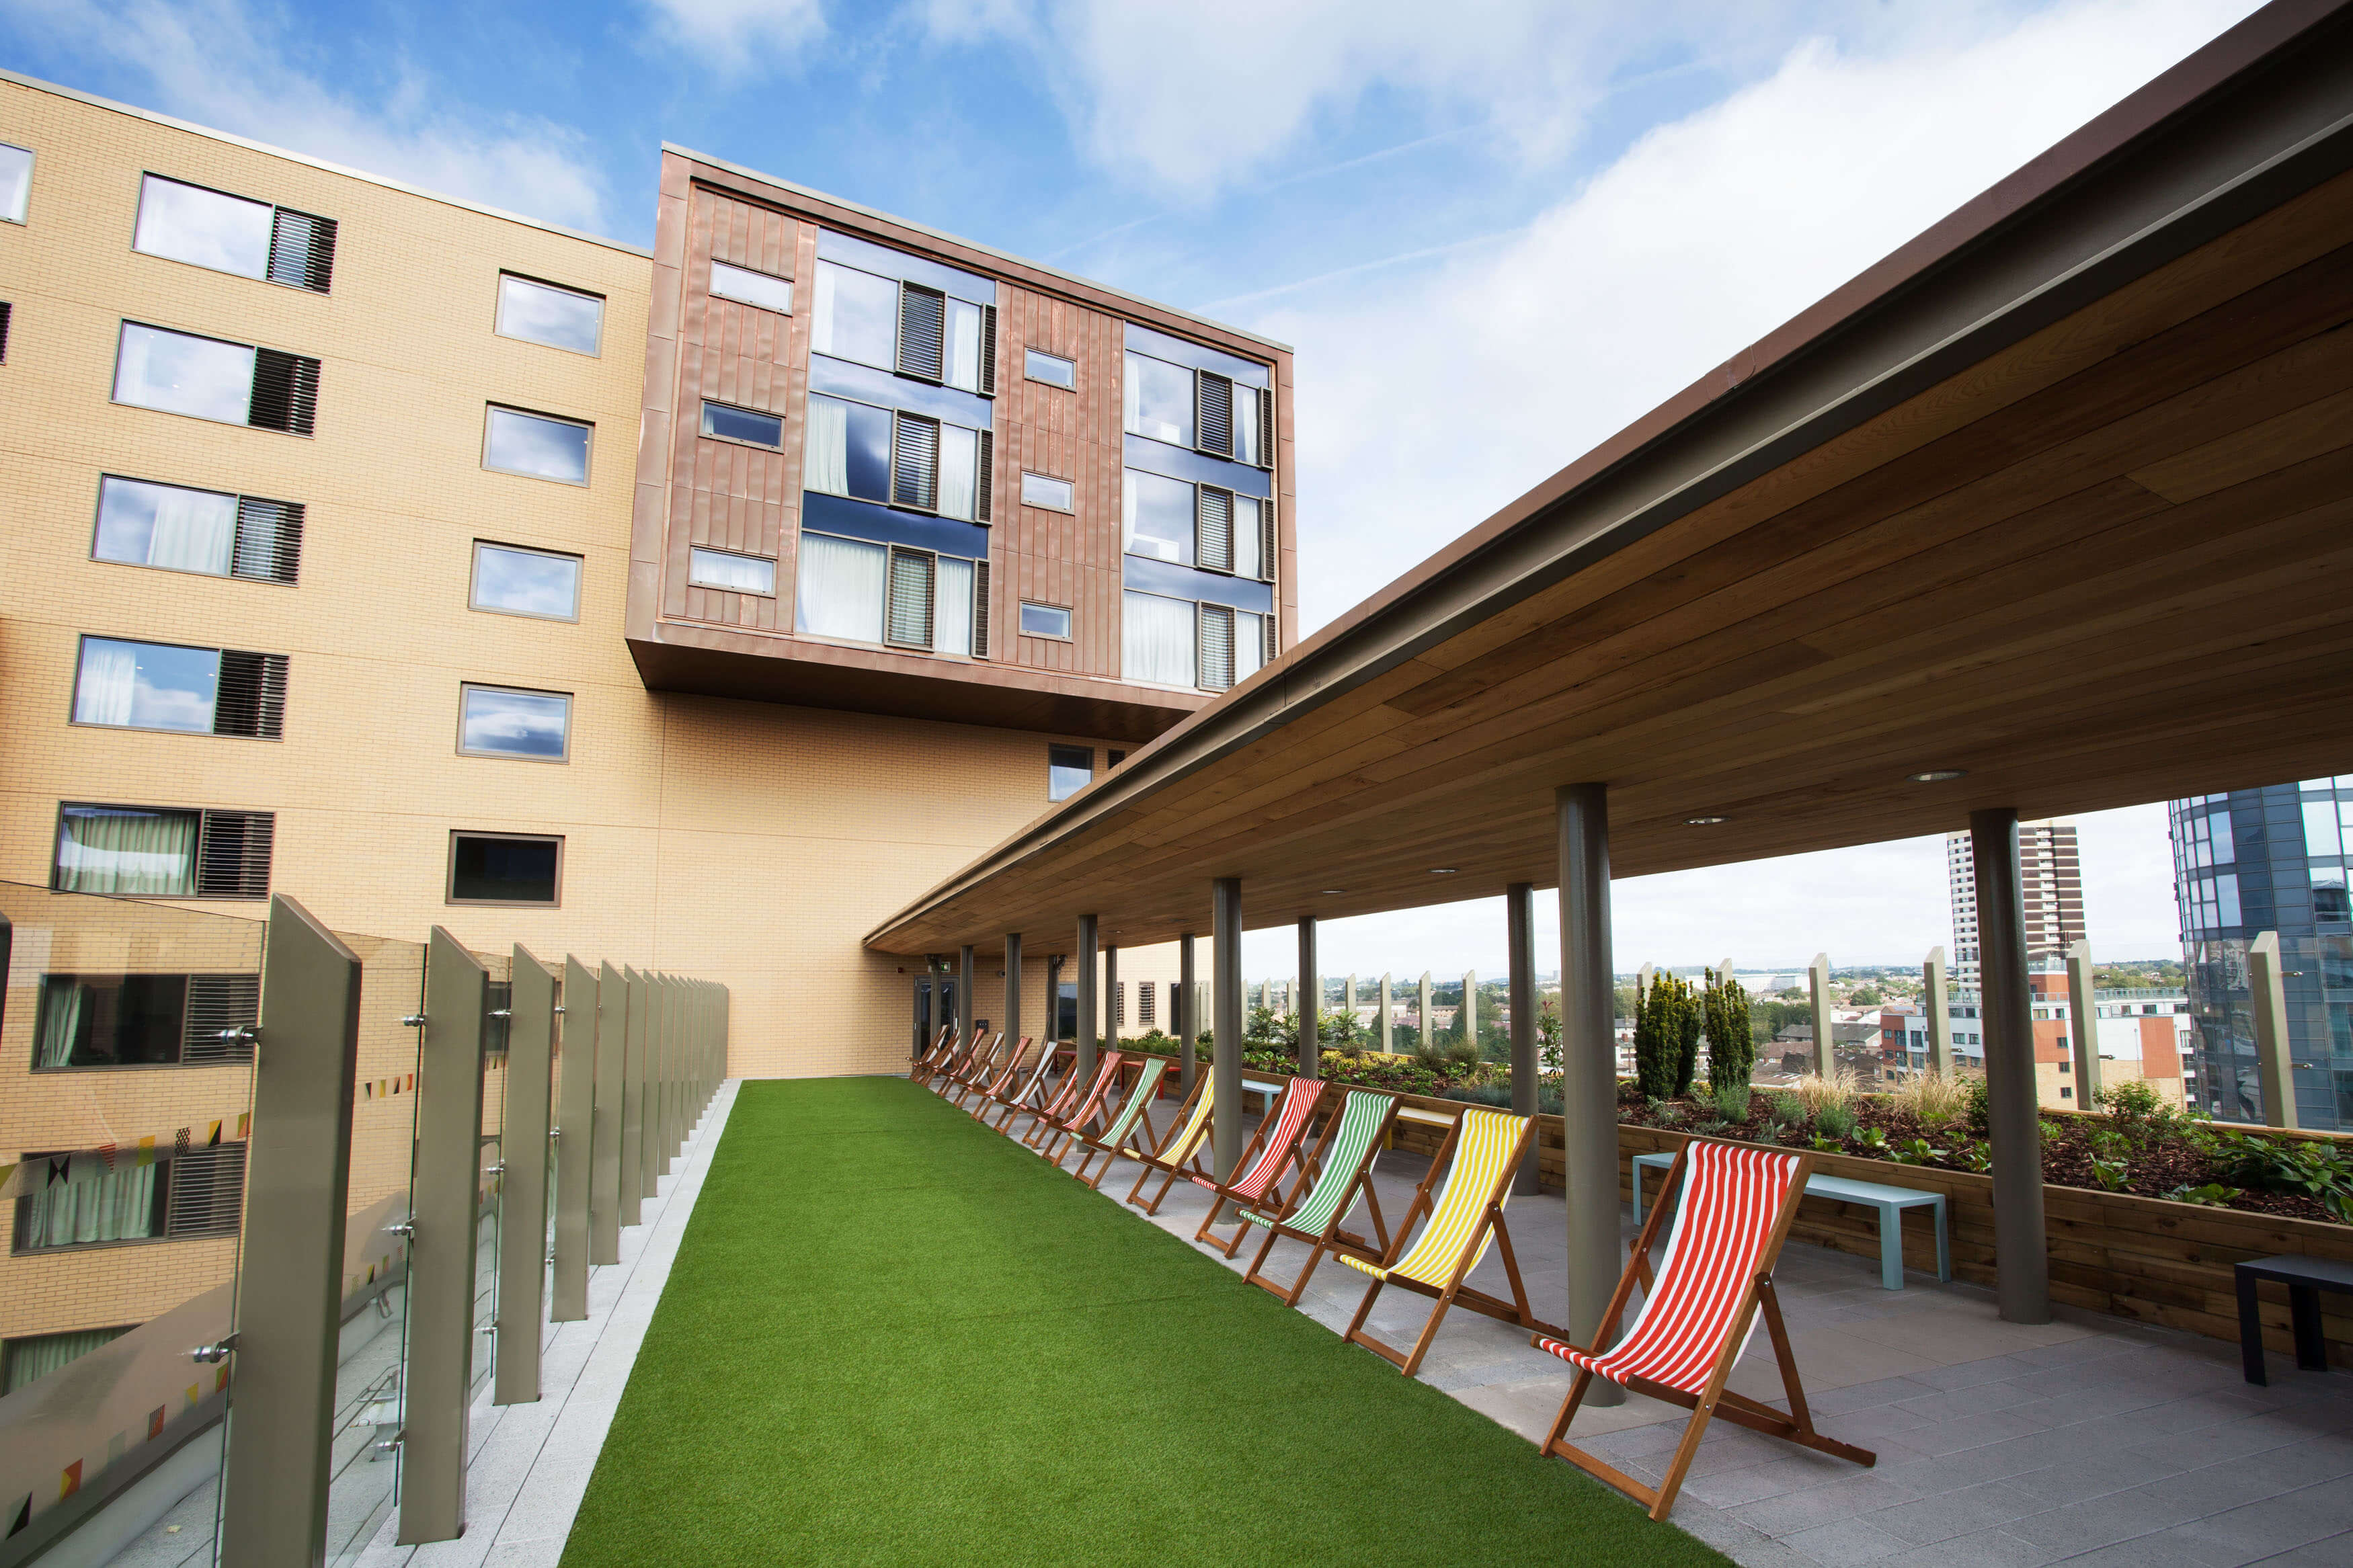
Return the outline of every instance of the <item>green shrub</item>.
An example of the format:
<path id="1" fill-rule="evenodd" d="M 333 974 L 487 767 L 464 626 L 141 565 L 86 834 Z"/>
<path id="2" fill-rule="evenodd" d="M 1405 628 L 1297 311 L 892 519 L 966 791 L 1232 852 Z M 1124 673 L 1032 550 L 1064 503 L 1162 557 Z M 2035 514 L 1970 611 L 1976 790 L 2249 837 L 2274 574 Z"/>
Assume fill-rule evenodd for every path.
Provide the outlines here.
<path id="1" fill-rule="evenodd" d="M 1640 998 L 1634 1021 L 1634 1048 L 1637 1079 L 1644 1095 L 1662 1100 L 1690 1093 L 1702 1024 L 1698 995 L 1687 982 L 1662 971 L 1654 975 L 1647 996 Z"/>
<path id="2" fill-rule="evenodd" d="M 1965 1104 L 1964 1120 L 1969 1131 L 1980 1138 L 1990 1137 L 1990 1123 L 1987 1079 L 1982 1074 L 1963 1078 Z"/>
<path id="3" fill-rule="evenodd" d="M 1749 997 L 1736 980 L 1711 978 L 1700 1000 L 1703 1021 L 1709 1046 L 1711 1088 L 1720 1094 L 1736 1087 L 1745 1089 L 1752 1076 L 1755 1058 L 1755 1040 Z M 1745 1108 L 1737 1116 L 1726 1110 L 1728 1120 L 1745 1121 Z"/>
<path id="4" fill-rule="evenodd" d="M 1856 1113 L 1850 1104 L 1827 1104 L 1816 1113 L 1815 1125 L 1820 1132 L 1834 1140 L 1842 1141 L 1853 1134 L 1857 1124 Z"/>
<path id="5" fill-rule="evenodd" d="M 2217 1136 L 2211 1160 L 2218 1174 L 2248 1187 L 2315 1197 L 2340 1223 L 2353 1224 L 2353 1160 L 2320 1143 L 2254 1136 L 2236 1131 L 2222 1131 Z"/>
<path id="6" fill-rule="evenodd" d="M 1768 1120 L 1778 1128 L 1794 1127 L 1805 1121 L 1807 1114 L 1802 1104 L 1793 1093 L 1775 1092 L 1767 1097 Z"/>
<path id="7" fill-rule="evenodd" d="M 1744 1078 L 1712 1083 L 1709 1102 L 1725 1121 L 1735 1126 L 1745 1126 L 1750 1116 L 1754 1092 Z"/>

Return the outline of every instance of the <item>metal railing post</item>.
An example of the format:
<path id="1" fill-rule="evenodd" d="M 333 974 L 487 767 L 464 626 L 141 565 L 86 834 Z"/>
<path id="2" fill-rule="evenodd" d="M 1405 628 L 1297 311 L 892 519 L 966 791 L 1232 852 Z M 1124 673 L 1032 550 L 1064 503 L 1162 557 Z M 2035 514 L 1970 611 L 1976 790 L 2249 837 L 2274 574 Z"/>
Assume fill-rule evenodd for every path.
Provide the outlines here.
<path id="1" fill-rule="evenodd" d="M 399 1545 L 456 1539 L 464 1527 L 477 1266 L 487 970 L 445 928 L 435 926 L 428 944 L 416 1118 L 405 1407 L 400 1474 Z"/>
<path id="2" fill-rule="evenodd" d="M 501 1405 L 538 1401 L 547 1244 L 547 1161 L 555 1002 L 555 975 L 517 942 L 512 964 L 507 1090 L 501 1152 L 502 1173 L 493 1404 Z"/>
<path id="3" fill-rule="evenodd" d="M 229 1422 L 221 1529 L 222 1561 L 264 1568 L 305 1568 L 322 1560 L 327 1534 L 353 1107 L 355 1091 L 362 964 L 354 953 L 290 898 L 279 894 L 271 901 L 260 991 L 263 1047 L 256 1055 L 233 1366 L 235 1406 Z"/>
<path id="4" fill-rule="evenodd" d="M 578 1321 L 586 1316 L 586 1298 L 596 1029 L 596 980 L 576 958 L 567 958 L 565 972 L 556 1136 L 556 1184 L 550 1310 L 550 1321 Z"/>
<path id="5" fill-rule="evenodd" d="M 589 1230 L 589 1261 L 592 1266 L 615 1264 L 618 1259 L 618 1237 L 623 1213 L 620 1176 L 626 1115 L 628 985 L 619 971 L 608 961 L 600 967 L 595 1014 L 595 1062 Z"/>

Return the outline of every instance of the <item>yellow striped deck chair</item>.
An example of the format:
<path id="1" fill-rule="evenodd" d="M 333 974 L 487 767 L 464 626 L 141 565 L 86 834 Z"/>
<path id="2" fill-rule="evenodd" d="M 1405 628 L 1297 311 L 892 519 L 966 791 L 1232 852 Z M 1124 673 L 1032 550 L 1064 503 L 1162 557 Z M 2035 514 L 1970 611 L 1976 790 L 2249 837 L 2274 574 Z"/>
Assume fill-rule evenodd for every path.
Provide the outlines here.
<path id="1" fill-rule="evenodd" d="M 1370 1285 L 1344 1337 L 1380 1354 L 1411 1376 L 1417 1372 L 1446 1312 L 1454 1303 L 1533 1329 L 1541 1327 L 1529 1307 L 1504 1219 L 1504 1204 L 1533 1130 L 1533 1119 L 1474 1107 L 1460 1113 L 1399 1225 L 1388 1258 L 1375 1263 L 1342 1251 L 1341 1261 L 1372 1277 Z M 1437 1300 L 1412 1351 L 1403 1353 L 1372 1337 L 1363 1329 L 1376 1298 L 1390 1283 Z M 1462 1282 L 1481 1260 L 1491 1239 L 1499 1242 L 1513 1296 L 1509 1302 L 1471 1289 Z M 1429 1219 L 1410 1248 L 1399 1256 L 1417 1216 Z M 1430 1190 L 1443 1170 L 1446 1183 L 1433 1204 Z"/>
<path id="2" fill-rule="evenodd" d="M 1179 1175 L 1210 1175 L 1208 1166 L 1199 1163 L 1207 1153 L 1214 1097 L 1214 1076 L 1204 1064 L 1197 1078 L 1190 1103 L 1181 1108 L 1166 1141 L 1155 1150 L 1147 1151 L 1133 1146 L 1122 1152 L 1144 1167 L 1125 1201 L 1142 1207 L 1147 1215 L 1155 1215 Z M 1159 1189 L 1147 1203 L 1139 1199 L 1144 1185 L 1156 1171 L 1163 1175 Z"/>
<path id="3" fill-rule="evenodd" d="M 1113 1121 L 1098 1134 L 1081 1133 L 1078 1142 L 1082 1151 L 1081 1162 L 1072 1173 L 1092 1189 L 1098 1190 L 1116 1154 L 1131 1152 L 1123 1147 L 1139 1122 L 1148 1138 L 1152 1130 L 1148 1109 L 1172 1063 L 1165 1057 L 1145 1056 L 1128 1098 Z M 1087 1172 L 1099 1154 L 1103 1162 L 1090 1179 Z"/>

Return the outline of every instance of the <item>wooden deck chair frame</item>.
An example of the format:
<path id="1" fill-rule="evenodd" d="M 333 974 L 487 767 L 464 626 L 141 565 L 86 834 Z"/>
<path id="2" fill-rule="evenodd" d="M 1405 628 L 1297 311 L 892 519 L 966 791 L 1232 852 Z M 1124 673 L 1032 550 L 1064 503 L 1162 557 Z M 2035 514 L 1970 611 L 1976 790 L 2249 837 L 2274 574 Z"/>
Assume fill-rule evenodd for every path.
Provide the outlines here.
<path id="1" fill-rule="evenodd" d="M 1205 1103 L 1214 1111 L 1214 1077 L 1207 1070 L 1197 1073 L 1195 1088 L 1176 1113 L 1161 1145 L 1149 1151 L 1131 1147 L 1125 1153 L 1144 1166 L 1124 1202 L 1142 1207 L 1147 1215 L 1154 1215 L 1179 1176 L 1213 1185 L 1213 1171 L 1202 1162 L 1208 1156 L 1212 1127 L 1206 1117 L 1196 1126 L 1194 1119 Z M 1163 1177 L 1159 1189 L 1148 1202 L 1139 1200 L 1144 1185 L 1156 1171 Z"/>
<path id="2" fill-rule="evenodd" d="M 1074 1109 L 1051 1124 L 1054 1145 L 1050 1152 L 1042 1141 L 1034 1147 L 1050 1163 L 1059 1166 L 1075 1140 L 1084 1136 L 1084 1130 L 1101 1118 L 1107 1123 L 1114 1113 L 1110 1107 L 1125 1068 L 1132 1059 L 1128 1053 L 1113 1050 L 1103 1052 L 1098 1063 L 1096 1076 Z"/>
<path id="3" fill-rule="evenodd" d="M 1005 1131 L 1015 1115 L 1034 1114 L 1035 1109 L 1051 1096 L 1048 1081 L 1056 1054 L 1054 1043 L 1044 1042 L 1026 1075 L 1018 1075 L 1014 1086 L 1007 1092 L 997 1097 L 994 1105 L 983 1105 L 974 1111 L 976 1118 L 998 1131 Z M 993 1110 L 997 1112 L 993 1121 L 989 1120 Z"/>
<path id="4" fill-rule="evenodd" d="M 1081 1135 L 1079 1142 L 1082 1156 L 1071 1173 L 1092 1190 L 1098 1190 L 1115 1158 L 1127 1152 L 1124 1147 L 1139 1123 L 1147 1138 L 1153 1137 L 1150 1106 L 1157 1099 L 1170 1064 L 1165 1057 L 1146 1055 L 1137 1058 L 1138 1074 L 1125 1101 L 1099 1135 Z M 1100 1154 L 1101 1162 L 1090 1178 L 1088 1169 Z"/>
<path id="5" fill-rule="evenodd" d="M 1012 1137 L 1011 1123 L 1016 1116 L 1031 1117 L 1031 1125 L 1022 1135 L 1023 1142 L 1033 1145 L 1044 1122 L 1067 1111 L 1084 1087 L 1074 1071 L 1075 1056 L 1066 1062 L 1061 1077 L 1048 1086 L 1047 1076 L 1061 1053 L 1060 1047 L 1050 1041 L 1041 1064 L 1042 1071 L 1030 1087 L 1033 1091 L 1017 1100 L 997 1124 L 998 1130 Z"/>
<path id="6" fill-rule="evenodd" d="M 1306 1163 L 1302 1148 L 1328 1087 L 1322 1079 L 1285 1079 L 1283 1093 L 1271 1103 L 1233 1168 L 1237 1175 L 1223 1184 L 1196 1175 L 1194 1182 L 1213 1193 L 1212 1205 L 1197 1229 L 1194 1241 L 1221 1247 L 1225 1258 L 1232 1258 L 1250 1226 L 1237 1217 L 1234 1236 L 1221 1241 L 1211 1230 L 1229 1203 L 1239 1208 L 1247 1204 L 1285 1203 L 1283 1181 L 1287 1168 L 1297 1167 L 1290 1192 L 1294 1194 L 1311 1186 L 1314 1172 Z M 1270 1149 L 1269 1133 L 1282 1131 L 1294 1084 L 1307 1082 L 1317 1084 L 1316 1102 L 1287 1132 L 1287 1142 L 1279 1150 Z M 1238 1193 L 1234 1188 L 1250 1181 L 1271 1157 L 1277 1162 L 1265 1187 L 1253 1195 Z"/>
<path id="7" fill-rule="evenodd" d="M 1329 1163 L 1330 1150 L 1344 1122 L 1347 1100 L 1329 1115 L 1308 1163 L 1318 1172 L 1315 1183 L 1299 1184 L 1290 1200 L 1277 1210 L 1246 1209 L 1244 1214 L 1262 1216 L 1265 1238 L 1246 1270 L 1245 1279 L 1281 1298 L 1286 1307 L 1295 1307 L 1312 1276 L 1328 1251 L 1347 1250 L 1371 1260 L 1386 1257 L 1391 1242 L 1371 1177 L 1372 1169 L 1394 1126 L 1400 1102 L 1393 1094 L 1362 1154 L 1346 1173 L 1336 1172 Z M 1290 1287 L 1280 1286 L 1261 1272 L 1277 1241 L 1288 1239 L 1308 1244 L 1313 1250 Z M 1321 1230 L 1308 1233 L 1288 1223 L 1327 1180 L 1345 1183 L 1336 1206 Z M 1375 1235 L 1371 1241 L 1344 1228 L 1359 1198 L 1367 1204 Z"/>
<path id="8" fill-rule="evenodd" d="M 923 1084 L 938 1068 L 953 1046 L 955 1037 L 955 1026 L 944 1024 L 932 1046 L 918 1056 L 908 1075 L 911 1081 Z"/>
<path id="9" fill-rule="evenodd" d="M 1020 1037 L 1009 1053 L 1000 1057 L 997 1066 L 973 1087 L 972 1091 L 957 1100 L 958 1106 L 977 1118 L 989 1107 L 1002 1103 L 1004 1095 L 1019 1078 L 1023 1070 L 1033 1063 L 1033 1037 Z"/>
<path id="10" fill-rule="evenodd" d="M 968 1038 L 951 1039 L 948 1052 L 927 1072 L 924 1082 L 937 1093 L 949 1079 L 964 1070 L 986 1037 L 982 1030 L 976 1028 Z"/>
<path id="11" fill-rule="evenodd" d="M 1558 1334 L 1557 1331 L 1534 1318 L 1504 1218 L 1503 1206 L 1535 1131 L 1534 1118 L 1512 1118 L 1521 1124 L 1508 1158 L 1499 1162 L 1479 1209 L 1443 1287 L 1389 1273 L 1409 1253 L 1415 1220 L 1434 1215 L 1442 1205 L 1444 1192 L 1433 1202 L 1432 1190 L 1443 1172 L 1451 1186 L 1462 1130 L 1473 1112 L 1468 1109 L 1457 1114 L 1379 1266 L 1343 1338 L 1384 1356 L 1410 1378 L 1417 1373 L 1450 1309 L 1458 1305 L 1530 1329 Z M 1392 1284 L 1435 1300 L 1435 1304 L 1412 1349 L 1403 1352 L 1374 1338 L 1363 1326 L 1382 1289 Z M 1509 1302 L 1466 1286 L 1464 1279 L 1482 1255 L 1485 1239 L 1491 1233 L 1500 1251 L 1514 1298 Z"/>
<path id="12" fill-rule="evenodd" d="M 953 1104 L 961 1105 L 969 1094 L 994 1076 L 1004 1053 L 1006 1034 L 998 1030 L 987 1038 L 970 1056 L 965 1068 L 954 1075 L 941 1089 L 944 1098 Z"/>
<path id="13" fill-rule="evenodd" d="M 1655 1491 L 1566 1440 L 1567 1430 L 1597 1374 L 1579 1367 L 1562 1405 L 1541 1447 L 1541 1452 L 1560 1457 L 1645 1505 L 1653 1521 L 1668 1518 L 1709 1421 L 1716 1417 L 1867 1467 L 1875 1466 L 1875 1453 L 1822 1436 L 1812 1422 L 1770 1276 L 1802 1199 L 1811 1155 L 1776 1148 L 1773 1152 L 1796 1157 L 1795 1169 L 1752 1276 L 1743 1290 L 1704 1389 L 1699 1394 L 1635 1375 L 1614 1381 L 1630 1390 L 1693 1411 L 1680 1441 Z M 1648 1294 L 1655 1278 L 1649 1257 L 1688 1169 L 1691 1146 L 1725 1142 L 1694 1138 L 1679 1151 L 1642 1230 L 1631 1245 L 1631 1257 L 1592 1340 L 1597 1346 L 1610 1341 L 1638 1279 Z M 1725 1387 L 1761 1309 L 1789 1405 L 1788 1415 Z M 1539 1334 L 1531 1342 L 1545 1349 Z"/>

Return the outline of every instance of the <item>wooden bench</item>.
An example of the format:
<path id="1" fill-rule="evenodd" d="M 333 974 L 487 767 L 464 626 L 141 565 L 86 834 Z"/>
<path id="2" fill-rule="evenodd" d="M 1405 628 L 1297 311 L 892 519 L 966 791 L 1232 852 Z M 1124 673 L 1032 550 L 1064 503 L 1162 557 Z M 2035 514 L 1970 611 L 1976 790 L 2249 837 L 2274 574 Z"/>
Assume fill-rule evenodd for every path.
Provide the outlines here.
<path id="1" fill-rule="evenodd" d="M 1903 1289 L 1902 1213 L 1907 1208 L 1926 1208 L 1932 1211 L 1937 1258 L 1937 1277 L 1941 1282 L 1952 1279 L 1947 1205 L 1942 1194 L 1816 1173 L 1807 1179 L 1806 1194 L 1870 1207 L 1875 1211 L 1879 1228 L 1883 1287 L 1892 1291 Z M 1664 1171 L 1672 1167 L 1674 1156 L 1669 1152 L 1634 1155 L 1631 1173 L 1634 1223 L 1640 1226 L 1642 1213 L 1642 1174 L 1645 1167 Z"/>
<path id="2" fill-rule="evenodd" d="M 2287 1286 L 2296 1363 L 2301 1370 L 2327 1371 L 2328 1366 L 2318 1298 L 2323 1289 L 2353 1295 L 2353 1262 L 2299 1255 L 2278 1255 L 2241 1261 L 2234 1268 L 2244 1379 L 2252 1384 L 2268 1384 L 2257 1297 L 2258 1282 L 2269 1279 Z"/>

